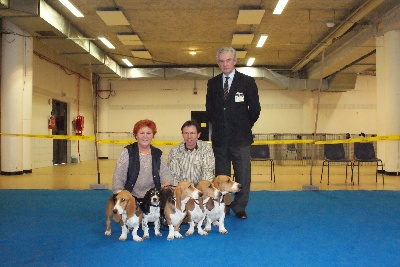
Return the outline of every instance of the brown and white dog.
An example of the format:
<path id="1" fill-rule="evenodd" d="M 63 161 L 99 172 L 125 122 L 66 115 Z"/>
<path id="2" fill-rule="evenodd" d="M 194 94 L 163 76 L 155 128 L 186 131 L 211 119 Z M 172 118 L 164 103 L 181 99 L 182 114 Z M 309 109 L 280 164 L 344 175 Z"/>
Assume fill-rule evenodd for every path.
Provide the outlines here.
<path id="1" fill-rule="evenodd" d="M 213 183 L 215 188 L 217 188 L 221 193 L 221 197 L 218 199 L 211 199 L 207 202 L 205 211 L 206 215 L 206 225 L 204 229 L 206 232 L 210 232 L 212 223 L 219 226 L 219 234 L 227 234 L 228 232 L 224 226 L 225 212 L 225 206 L 230 205 L 232 201 L 231 194 L 240 191 L 241 185 L 233 180 L 228 176 L 224 175 L 220 175 L 215 178 Z"/>
<path id="2" fill-rule="evenodd" d="M 106 207 L 106 228 L 105 235 L 110 236 L 111 232 L 110 223 L 112 215 L 114 220 L 121 225 L 122 232 L 119 238 L 120 241 L 125 241 L 130 229 L 132 229 L 132 236 L 134 241 L 139 242 L 144 240 L 136 234 L 137 232 L 141 221 L 142 213 L 138 205 L 134 196 L 130 192 L 126 190 L 122 190 L 117 194 L 110 197 L 107 202 Z"/>
<path id="3" fill-rule="evenodd" d="M 203 193 L 202 197 L 200 197 L 198 201 L 194 200 L 195 199 L 190 199 L 187 204 L 187 212 L 188 210 L 187 216 L 189 227 L 186 233 L 186 237 L 187 236 L 193 235 L 195 226 L 197 225 L 198 234 L 202 235 L 206 235 L 209 233 L 202 229 L 203 222 L 206 217 L 205 209 L 204 205 L 207 203 L 213 203 L 214 199 L 218 200 L 221 196 L 221 192 L 215 188 L 212 182 L 207 180 L 201 180 L 195 187 Z"/>
<path id="4" fill-rule="evenodd" d="M 186 206 L 187 202 L 191 199 L 197 200 L 203 195 L 192 183 L 185 181 L 179 182 L 174 191 L 174 196 L 169 198 L 166 202 L 164 209 L 164 215 L 168 225 L 169 231 L 167 238 L 167 240 L 173 240 L 175 236 L 175 238 L 184 238 L 179 232 L 179 228 L 181 224 L 187 213 Z"/>

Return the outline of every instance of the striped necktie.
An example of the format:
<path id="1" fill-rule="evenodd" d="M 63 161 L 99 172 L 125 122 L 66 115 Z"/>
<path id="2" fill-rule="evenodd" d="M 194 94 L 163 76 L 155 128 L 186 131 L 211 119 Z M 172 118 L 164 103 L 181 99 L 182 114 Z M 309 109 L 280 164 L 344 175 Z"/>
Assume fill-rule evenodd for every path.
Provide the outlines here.
<path id="1" fill-rule="evenodd" d="M 228 83 L 229 77 L 225 77 L 226 80 L 225 80 L 223 88 L 224 92 L 224 99 L 226 100 L 229 90 L 229 86 Z"/>

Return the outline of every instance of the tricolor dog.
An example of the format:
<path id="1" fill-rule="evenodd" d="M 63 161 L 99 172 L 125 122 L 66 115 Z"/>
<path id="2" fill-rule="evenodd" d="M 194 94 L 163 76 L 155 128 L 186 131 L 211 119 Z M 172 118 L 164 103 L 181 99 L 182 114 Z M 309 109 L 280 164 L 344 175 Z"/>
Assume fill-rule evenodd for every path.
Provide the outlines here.
<path id="1" fill-rule="evenodd" d="M 186 233 L 186 237 L 187 236 L 193 235 L 195 226 L 197 225 L 198 234 L 203 235 L 207 235 L 208 233 L 202 229 L 203 222 L 206 216 L 205 207 L 206 203 L 213 203 L 213 199 L 218 200 L 221 196 L 221 192 L 214 187 L 213 183 L 207 180 L 201 180 L 195 187 L 203 193 L 202 197 L 200 197 L 198 201 L 193 199 L 189 199 L 187 206 L 187 211 L 188 211 L 187 215 L 189 226 L 189 228 Z M 211 209 L 211 207 L 207 207 Z"/>
<path id="2" fill-rule="evenodd" d="M 204 230 L 210 233 L 212 224 L 219 226 L 219 234 L 227 234 L 228 232 L 224 226 L 225 212 L 225 206 L 231 204 L 232 200 L 230 193 L 234 193 L 240 191 L 241 185 L 238 183 L 233 181 L 229 176 L 224 175 L 220 175 L 215 178 L 213 183 L 215 188 L 216 188 L 221 192 L 221 196 L 217 199 L 211 199 L 207 202 L 205 211 L 206 215 L 206 225 Z"/>
<path id="3" fill-rule="evenodd" d="M 187 213 L 186 206 L 187 202 L 191 199 L 197 200 L 203 195 L 192 183 L 185 181 L 179 182 L 174 191 L 174 196 L 167 200 L 164 209 L 164 215 L 168 225 L 169 231 L 167 238 L 167 240 L 172 240 L 175 238 L 184 238 L 179 232 L 179 228 L 181 224 Z"/>
<path id="4" fill-rule="evenodd" d="M 152 188 L 146 192 L 144 198 L 139 200 L 139 205 L 143 213 L 142 222 L 141 221 L 143 233 L 143 239 L 149 238 L 149 228 L 148 223 L 153 221 L 154 225 L 155 236 L 162 236 L 160 229 L 160 208 L 161 192 L 161 188 Z"/>
<path id="5" fill-rule="evenodd" d="M 144 240 L 136 234 L 137 232 L 141 221 L 142 213 L 138 205 L 134 196 L 130 192 L 126 190 L 122 190 L 117 194 L 110 197 L 107 202 L 106 207 L 106 228 L 105 235 L 110 236 L 111 234 L 110 221 L 112 215 L 115 222 L 120 222 L 122 232 L 119 238 L 120 241 L 125 241 L 130 229 L 132 229 L 133 240 L 139 242 Z"/>

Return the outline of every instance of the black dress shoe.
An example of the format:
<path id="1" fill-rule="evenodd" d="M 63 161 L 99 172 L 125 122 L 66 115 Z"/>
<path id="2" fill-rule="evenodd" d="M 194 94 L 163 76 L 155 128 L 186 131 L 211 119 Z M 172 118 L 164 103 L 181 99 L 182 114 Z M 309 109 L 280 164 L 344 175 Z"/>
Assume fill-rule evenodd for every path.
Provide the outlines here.
<path id="1" fill-rule="evenodd" d="M 236 217 L 242 219 L 247 219 L 247 215 L 245 211 L 241 211 L 241 212 L 236 213 Z"/>

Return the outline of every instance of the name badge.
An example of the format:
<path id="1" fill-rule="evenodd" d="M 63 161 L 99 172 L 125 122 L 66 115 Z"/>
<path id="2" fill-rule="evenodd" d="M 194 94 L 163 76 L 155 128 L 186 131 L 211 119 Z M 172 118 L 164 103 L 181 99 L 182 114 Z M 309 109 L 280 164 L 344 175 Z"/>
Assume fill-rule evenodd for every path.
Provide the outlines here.
<path id="1" fill-rule="evenodd" d="M 239 92 L 238 91 L 235 95 L 235 102 L 244 102 L 244 94 Z"/>

